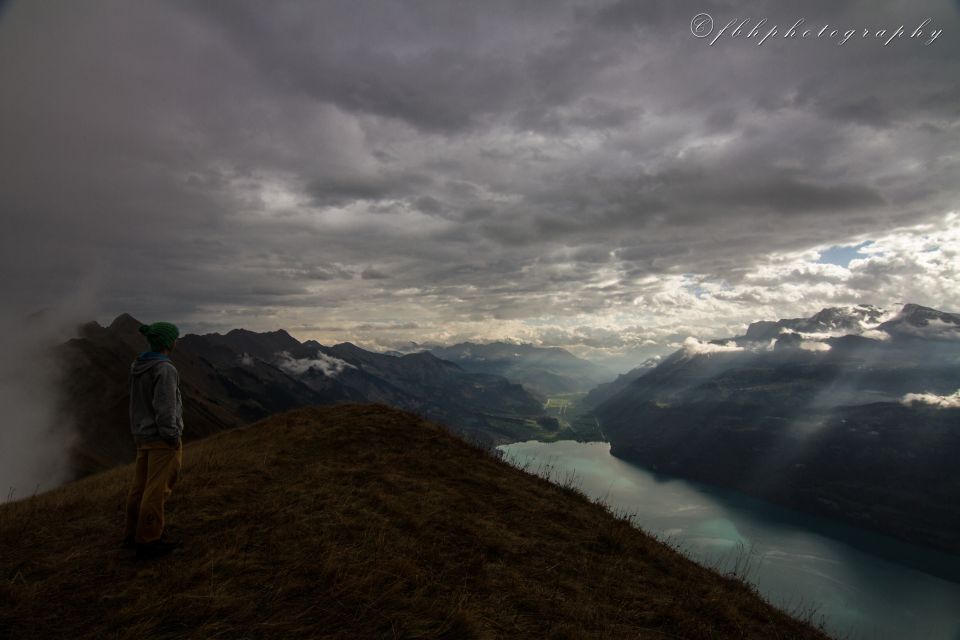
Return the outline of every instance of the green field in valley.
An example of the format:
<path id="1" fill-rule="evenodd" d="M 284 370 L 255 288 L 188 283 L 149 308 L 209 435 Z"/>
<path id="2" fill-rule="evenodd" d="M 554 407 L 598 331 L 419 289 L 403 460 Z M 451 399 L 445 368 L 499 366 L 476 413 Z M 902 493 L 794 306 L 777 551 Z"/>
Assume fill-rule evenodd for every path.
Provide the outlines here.
<path id="1" fill-rule="evenodd" d="M 586 393 L 571 393 L 551 396 L 544 402 L 543 412 L 545 419 L 533 421 L 541 434 L 536 438 L 545 441 L 566 440 L 591 441 L 604 441 L 596 418 L 588 413 L 581 403 Z"/>
<path id="2" fill-rule="evenodd" d="M 581 403 L 586 393 L 569 393 L 550 396 L 545 399 L 540 416 L 523 418 L 486 414 L 488 427 L 494 429 L 510 441 L 536 440 L 546 442 L 565 440 L 574 440 L 583 442 L 596 441 L 605 441 L 596 418 L 588 413 Z"/>

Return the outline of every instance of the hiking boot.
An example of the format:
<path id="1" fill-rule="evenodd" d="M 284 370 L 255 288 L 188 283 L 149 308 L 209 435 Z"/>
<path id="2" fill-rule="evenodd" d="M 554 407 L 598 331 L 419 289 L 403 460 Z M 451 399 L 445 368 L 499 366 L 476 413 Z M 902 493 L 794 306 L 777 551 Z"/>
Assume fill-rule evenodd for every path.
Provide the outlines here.
<path id="1" fill-rule="evenodd" d="M 153 542 L 136 545 L 136 555 L 137 559 L 150 559 L 159 558 L 167 555 L 176 549 L 181 547 L 183 543 L 177 542 L 172 542 L 161 539 Z"/>

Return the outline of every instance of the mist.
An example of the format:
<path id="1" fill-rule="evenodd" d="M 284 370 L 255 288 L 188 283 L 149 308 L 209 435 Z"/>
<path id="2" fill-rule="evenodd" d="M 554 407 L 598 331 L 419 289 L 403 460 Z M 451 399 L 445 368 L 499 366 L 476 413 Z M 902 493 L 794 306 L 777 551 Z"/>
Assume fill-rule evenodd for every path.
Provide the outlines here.
<path id="1" fill-rule="evenodd" d="M 280 368 L 288 372 L 301 375 L 312 369 L 320 372 L 327 377 L 337 377 L 345 368 L 355 368 L 354 366 L 344 361 L 325 354 L 318 351 L 316 358 L 306 358 L 300 359 L 294 358 L 287 352 L 285 351 L 278 354 Z"/>
<path id="2" fill-rule="evenodd" d="M 81 300 L 89 297 L 84 293 L 78 293 L 62 305 L 28 313 L 6 308 L 0 316 L 0 352 L 0 406 L 4 407 L 0 431 L 0 500 L 7 501 L 22 499 L 55 487 L 72 479 L 71 449 L 76 437 L 74 423 L 68 408 L 63 406 L 60 393 L 62 378 L 55 348 L 76 335 L 76 327 L 92 316 L 92 304 Z"/>

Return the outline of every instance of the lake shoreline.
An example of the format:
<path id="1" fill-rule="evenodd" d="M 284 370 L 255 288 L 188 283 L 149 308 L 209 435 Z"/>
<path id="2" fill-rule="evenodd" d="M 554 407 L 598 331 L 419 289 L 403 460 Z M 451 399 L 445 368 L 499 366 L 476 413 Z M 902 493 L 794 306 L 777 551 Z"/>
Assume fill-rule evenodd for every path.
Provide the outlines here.
<path id="1" fill-rule="evenodd" d="M 610 454 L 610 443 L 563 441 L 552 443 L 530 441 L 497 447 L 511 463 L 542 468 L 561 482 L 574 482 L 586 496 L 604 501 L 611 509 L 636 514 L 634 524 L 707 566 L 748 561 L 748 578 L 770 602 L 787 608 L 819 604 L 831 633 L 853 637 L 889 639 L 915 637 L 955 639 L 960 630 L 960 557 L 905 542 L 879 533 L 779 505 L 727 488 L 663 474 Z"/>
<path id="2" fill-rule="evenodd" d="M 691 476 L 665 473 L 627 454 L 615 452 L 615 446 L 611 444 L 610 455 L 623 461 L 647 470 L 651 473 L 694 483 L 717 491 L 718 495 L 726 493 L 755 501 L 772 510 L 782 510 L 788 523 L 806 519 L 804 526 L 814 529 L 821 534 L 859 549 L 867 549 L 871 554 L 912 569 L 918 570 L 943 579 L 960 584 L 960 555 L 951 549 L 925 544 L 921 541 L 896 534 L 896 530 L 860 527 L 846 519 L 833 518 L 821 509 L 810 508 L 808 503 L 800 500 L 774 499 L 760 491 L 752 492 L 744 487 L 735 487 Z M 915 552 L 906 554 L 902 557 L 890 557 L 882 551 L 892 542 L 905 545 L 905 551 L 913 548 Z M 942 556 L 935 562 L 928 561 L 924 555 L 931 552 Z"/>

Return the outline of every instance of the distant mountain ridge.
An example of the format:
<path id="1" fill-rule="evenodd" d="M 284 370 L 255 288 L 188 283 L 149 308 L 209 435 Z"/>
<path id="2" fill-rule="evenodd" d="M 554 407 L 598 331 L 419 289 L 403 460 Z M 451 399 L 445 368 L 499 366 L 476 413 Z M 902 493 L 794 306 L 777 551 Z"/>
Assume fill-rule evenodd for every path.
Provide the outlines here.
<path id="1" fill-rule="evenodd" d="M 613 373 L 603 367 L 574 355 L 564 349 L 556 347 L 539 347 L 529 344 L 515 344 L 503 342 L 479 343 L 466 342 L 448 346 L 431 346 L 426 349 L 437 357 L 456 363 L 468 371 L 500 375 L 523 384 L 529 389 L 547 395 L 585 391 L 614 377 Z"/>
<path id="2" fill-rule="evenodd" d="M 283 330 L 260 333 L 237 328 L 225 334 L 184 335 L 171 357 L 180 371 L 187 439 L 201 437 L 296 407 L 347 402 L 379 402 L 418 413 L 471 438 L 494 444 L 532 437 L 536 430 L 525 427 L 541 414 L 543 399 L 499 375 L 465 372 L 461 367 L 426 353 L 394 356 L 370 352 L 346 342 L 329 348 L 313 341 L 302 343 Z M 73 446 L 73 476 L 80 476 L 131 460 L 132 452 L 128 422 L 128 379 L 130 363 L 147 345 L 137 330 L 142 323 L 128 314 L 119 315 L 107 328 L 93 322 L 81 326 L 76 337 L 57 348 L 63 364 L 62 409 L 76 424 L 79 437 Z"/>
<path id="3" fill-rule="evenodd" d="M 860 305 L 855 307 L 839 307 L 827 308 L 808 318 L 798 318 L 755 322 L 750 325 L 744 337 L 748 340 L 762 340 L 775 338 L 787 331 L 803 334 L 826 335 L 858 335 L 871 328 L 881 324 L 886 312 L 870 305 Z"/>
<path id="4" fill-rule="evenodd" d="M 944 338 L 951 339 L 960 336 L 960 315 L 913 304 L 906 304 L 897 312 L 891 312 L 869 305 L 825 308 L 811 317 L 755 322 L 750 325 L 745 335 L 734 340 L 758 341 L 774 339 L 784 335 L 796 334 L 802 338 L 820 340 L 848 336 L 861 336 L 881 340 L 896 336 L 903 337 L 912 336 L 930 339 Z"/>
<path id="5" fill-rule="evenodd" d="M 960 548 L 960 479 L 953 462 L 960 454 L 960 402 L 955 402 L 960 384 L 960 316 L 909 303 L 893 314 L 871 307 L 826 309 L 810 317 L 751 324 L 745 335 L 706 343 L 689 338 L 682 348 L 596 406 L 595 411 L 614 454 L 668 473 L 732 487 L 792 507 L 831 516 L 909 540 L 958 552 Z"/>
<path id="6" fill-rule="evenodd" d="M 583 401 L 584 405 L 590 407 L 598 406 L 618 393 L 657 366 L 662 361 L 662 357 L 656 356 L 647 359 L 639 366 L 625 373 L 621 374 L 613 381 L 601 384 L 592 389 L 585 397 Z"/>

